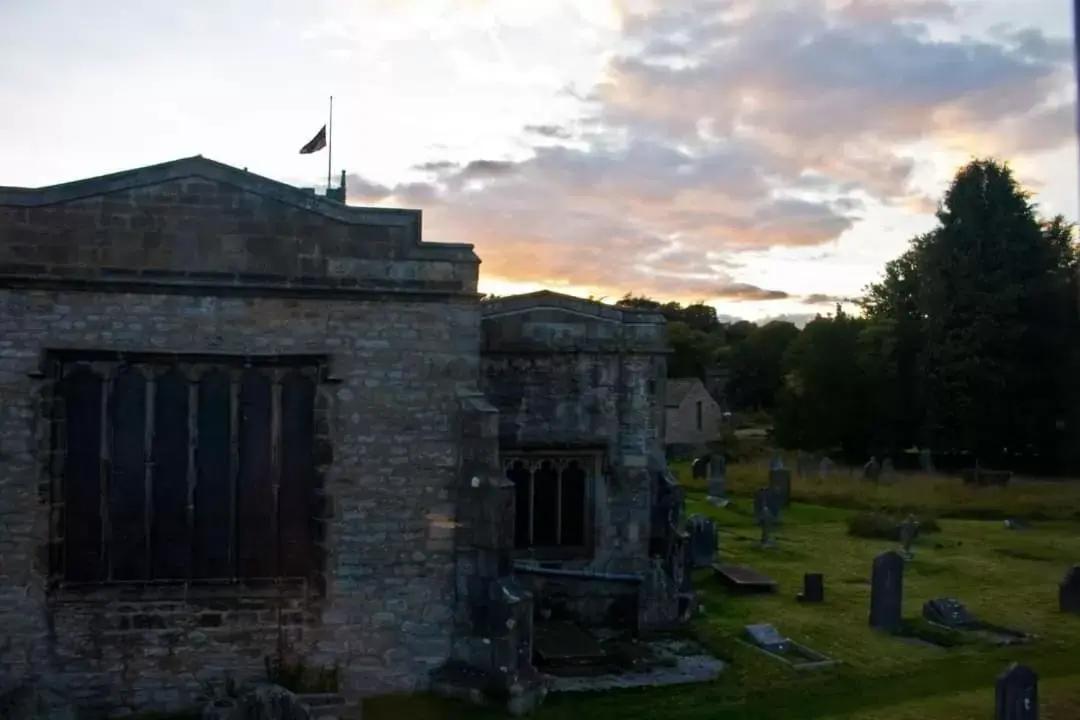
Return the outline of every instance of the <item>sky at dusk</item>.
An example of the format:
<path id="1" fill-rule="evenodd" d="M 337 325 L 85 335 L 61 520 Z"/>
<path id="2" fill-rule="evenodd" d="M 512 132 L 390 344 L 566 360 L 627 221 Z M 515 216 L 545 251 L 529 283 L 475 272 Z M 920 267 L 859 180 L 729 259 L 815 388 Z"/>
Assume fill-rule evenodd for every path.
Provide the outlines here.
<path id="1" fill-rule="evenodd" d="M 483 261 L 481 291 L 503 294 L 547 288 L 614 298 L 629 292 L 678 301 L 706 300 L 722 314 L 752 319 L 828 312 L 837 300 L 856 296 L 912 236 L 932 226 L 934 204 L 957 167 L 974 155 L 1008 159 L 1046 213 L 1077 218 L 1077 164 L 1071 4 L 1070 0 L 306 0 L 95 0 L 1 0 L 0 5 L 0 185 L 41 186 L 198 154 L 295 185 L 325 185 L 327 152 L 302 157 L 297 150 L 327 121 L 327 96 L 334 95 L 333 169 L 348 171 L 349 203 L 422 208 L 425 240 L 473 243 Z"/>

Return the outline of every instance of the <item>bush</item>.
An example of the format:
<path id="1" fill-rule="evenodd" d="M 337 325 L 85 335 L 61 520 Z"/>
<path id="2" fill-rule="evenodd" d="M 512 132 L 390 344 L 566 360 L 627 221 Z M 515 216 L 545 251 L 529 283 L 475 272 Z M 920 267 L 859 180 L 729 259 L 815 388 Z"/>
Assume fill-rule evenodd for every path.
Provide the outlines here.
<path id="1" fill-rule="evenodd" d="M 878 512 L 864 512 L 851 516 L 848 521 L 848 535 L 855 537 L 900 542 L 900 529 L 905 517 Z M 940 532 L 941 528 L 934 518 L 918 518 L 920 523 L 919 534 L 927 534 Z"/>

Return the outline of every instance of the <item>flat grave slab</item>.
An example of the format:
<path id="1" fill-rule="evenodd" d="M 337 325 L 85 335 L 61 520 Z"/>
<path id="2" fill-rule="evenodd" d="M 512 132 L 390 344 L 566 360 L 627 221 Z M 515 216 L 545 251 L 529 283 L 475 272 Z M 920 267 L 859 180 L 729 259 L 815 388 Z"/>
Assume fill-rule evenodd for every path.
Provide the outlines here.
<path id="1" fill-rule="evenodd" d="M 836 664 L 836 661 L 823 654 L 793 640 L 782 636 L 776 628 L 768 624 L 754 624 L 745 626 L 746 643 L 773 658 L 785 663 L 795 669 L 805 670 L 826 667 Z"/>
<path id="2" fill-rule="evenodd" d="M 944 597 L 930 600 L 925 603 L 922 610 L 923 618 L 930 624 L 952 630 L 971 634 L 995 645 L 1011 645 L 1031 642 L 1033 636 L 1025 631 L 996 625 L 983 621 L 973 615 L 967 607 L 956 598 Z"/>
<path id="3" fill-rule="evenodd" d="M 716 563 L 712 565 L 715 574 L 725 586 L 731 589 L 747 593 L 760 593 L 775 592 L 777 588 L 776 581 L 748 566 L 720 563 Z"/>

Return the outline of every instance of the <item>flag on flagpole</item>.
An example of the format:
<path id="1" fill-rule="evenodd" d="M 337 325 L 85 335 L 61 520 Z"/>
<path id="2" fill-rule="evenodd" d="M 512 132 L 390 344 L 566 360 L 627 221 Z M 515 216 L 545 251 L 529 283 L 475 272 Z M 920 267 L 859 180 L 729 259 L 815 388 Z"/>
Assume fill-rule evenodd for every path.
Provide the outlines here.
<path id="1" fill-rule="evenodd" d="M 312 154 L 327 147 L 327 128 L 325 124 L 312 139 L 300 149 L 299 154 Z"/>

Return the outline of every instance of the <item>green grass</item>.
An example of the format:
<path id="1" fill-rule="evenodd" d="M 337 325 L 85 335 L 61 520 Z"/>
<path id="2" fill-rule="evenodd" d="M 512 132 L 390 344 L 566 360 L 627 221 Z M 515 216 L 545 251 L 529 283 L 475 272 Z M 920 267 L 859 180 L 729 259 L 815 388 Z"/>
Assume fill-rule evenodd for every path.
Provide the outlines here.
<path id="1" fill-rule="evenodd" d="M 683 720 L 722 718 L 757 720 L 905 720 L 910 719 L 959 720 L 991 716 L 994 677 L 1012 660 L 1028 664 L 1040 674 L 1043 718 L 1080 718 L 1080 618 L 1057 613 L 1057 585 L 1070 563 L 1080 560 L 1080 525 L 1063 519 L 1036 523 L 1026 531 L 1009 531 L 1001 521 L 961 519 L 977 512 L 1064 518 L 1074 516 L 1080 505 L 1073 488 L 1019 485 L 1004 489 L 958 490 L 932 478 L 912 478 L 910 484 L 880 487 L 840 478 L 834 488 L 798 480 L 792 485 L 796 500 L 815 500 L 817 504 L 796 502 L 784 515 L 772 549 L 757 548 L 759 533 L 751 517 L 750 491 L 764 483 L 765 469 L 732 468 L 733 505 L 721 511 L 705 503 L 702 490 L 690 484 L 687 512 L 713 515 L 721 527 L 721 552 L 725 561 L 753 565 L 778 581 L 781 590 L 773 596 L 734 597 L 724 593 L 709 570 L 698 571 L 694 581 L 706 613 L 695 621 L 696 635 L 730 665 L 715 683 L 648 690 L 549 697 L 536 716 L 540 720 L 644 717 Z M 958 596 L 980 619 L 1037 633 L 1039 639 L 1031 645 L 999 649 L 970 639 L 948 650 L 929 648 L 874 633 L 867 626 L 870 569 L 873 557 L 897 543 L 849 537 L 846 529 L 851 508 L 915 509 L 937 517 L 942 532 L 920 538 L 905 572 L 904 616 L 917 619 L 924 601 L 937 596 Z M 770 622 L 783 633 L 841 662 L 832 669 L 799 672 L 739 643 L 744 624 Z M 421 696 L 365 702 L 365 718 L 430 720 L 489 715 L 463 705 Z M 794 601 L 805 572 L 825 573 L 826 603 L 807 607 Z M 821 501 L 839 498 L 837 508 Z"/>
<path id="2" fill-rule="evenodd" d="M 923 513 L 935 517 L 995 520 L 1016 517 L 1038 520 L 1054 519 L 1080 521 L 1080 482 L 1015 482 L 1006 487 L 977 488 L 964 485 L 959 478 L 912 473 L 899 475 L 892 482 L 875 484 L 861 478 L 860 470 L 840 469 L 824 480 L 815 473 L 809 478 L 792 477 L 792 498 L 798 502 L 839 508 Z M 727 489 L 734 494 L 750 496 L 755 488 L 764 486 L 767 476 L 765 463 L 730 465 L 727 474 Z M 687 489 L 705 492 L 708 480 L 692 480 L 688 463 L 677 463 L 673 468 Z"/>

